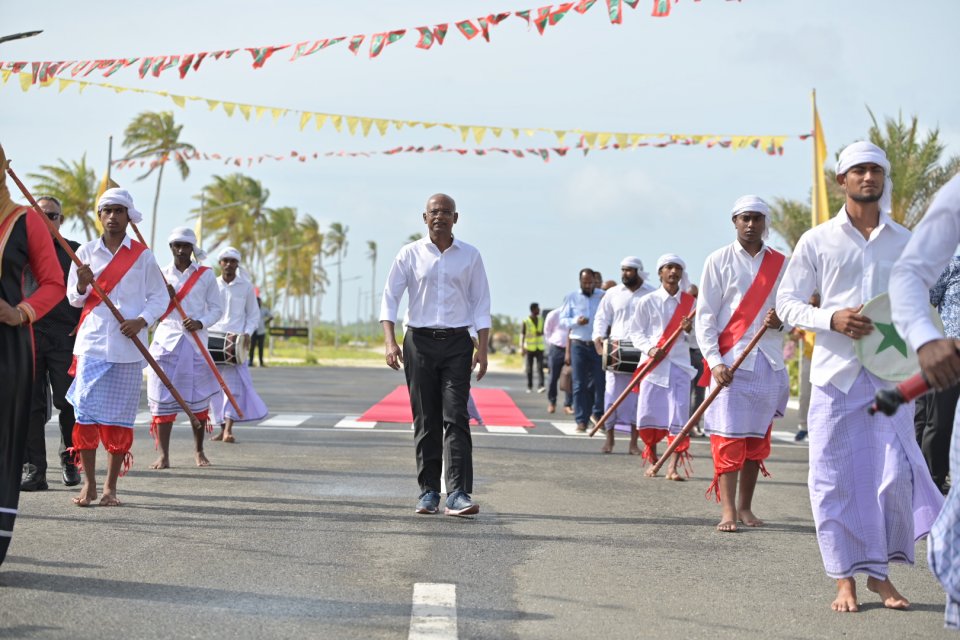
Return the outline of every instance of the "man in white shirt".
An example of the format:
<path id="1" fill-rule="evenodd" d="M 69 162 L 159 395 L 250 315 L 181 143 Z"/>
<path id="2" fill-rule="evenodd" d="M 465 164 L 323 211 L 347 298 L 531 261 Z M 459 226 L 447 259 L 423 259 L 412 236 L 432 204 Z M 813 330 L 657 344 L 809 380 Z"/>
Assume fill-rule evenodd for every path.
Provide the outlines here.
<path id="1" fill-rule="evenodd" d="M 889 287 L 893 319 L 898 331 L 917 352 L 924 375 L 933 388 L 939 391 L 956 386 L 960 378 L 960 357 L 957 340 L 947 338 L 930 320 L 928 290 L 954 255 L 960 242 L 960 176 L 955 176 L 939 192 L 892 270 Z M 959 412 L 955 414 L 950 456 L 951 475 L 954 480 L 945 503 L 931 529 L 928 544 L 928 564 L 947 592 L 945 627 L 960 630 L 960 429 L 955 425 L 960 416 Z"/>
<path id="2" fill-rule="evenodd" d="M 811 366 L 812 387 L 808 420 L 810 455 L 809 489 L 819 545 L 827 574 L 837 580 L 837 595 L 831 606 L 837 612 L 858 611 L 855 573 L 868 574 L 867 588 L 879 594 L 885 607 L 904 610 L 910 604 L 894 587 L 888 576 L 890 562 L 913 563 L 915 541 L 927 534 L 942 502 L 942 496 L 932 482 L 913 434 L 913 402 L 891 417 L 867 415 L 877 390 L 889 385 L 864 369 L 855 355 L 854 343 L 874 329 L 872 320 L 860 313 L 863 304 L 887 290 L 890 270 L 909 240 L 909 232 L 890 218 L 890 165 L 883 150 L 868 142 L 857 142 L 842 150 L 836 166 L 837 180 L 847 198 L 836 217 L 806 232 L 797 243 L 777 296 L 777 310 L 786 323 L 817 334 Z M 821 292 L 820 309 L 808 304 L 813 291 Z"/>
<path id="3" fill-rule="evenodd" d="M 713 484 L 708 492 L 716 490 L 722 513 L 718 532 L 736 532 L 740 523 L 754 528 L 764 523 L 753 513 L 752 502 L 759 474 L 768 475 L 763 462 L 769 455 L 772 420 L 784 414 L 789 393 L 787 374 L 783 360 L 781 331 L 783 326 L 774 309 L 776 289 L 784 270 L 785 257 L 765 244 L 769 207 L 760 197 L 748 195 L 737 199 L 730 214 L 736 233 L 736 240 L 712 253 L 705 262 L 697 304 L 695 327 L 698 342 L 707 364 L 701 384 L 724 386 L 704 415 L 705 433 L 709 434 L 715 471 Z M 729 368 L 763 326 L 775 331 L 766 331 L 756 348 L 748 353 L 734 375 Z"/>
<path id="4" fill-rule="evenodd" d="M 229 246 L 219 253 L 218 258 L 222 274 L 217 280 L 223 311 L 220 320 L 210 327 L 208 331 L 232 335 L 236 341 L 233 347 L 231 363 L 217 363 L 217 368 L 244 414 L 241 418 L 222 390 L 211 401 L 211 419 L 221 425 L 221 431 L 211 439 L 228 443 L 236 441 L 231 429 L 235 423 L 260 421 L 268 414 L 267 408 L 255 390 L 246 362 L 247 351 L 250 337 L 259 324 L 260 316 L 253 284 L 241 271 L 239 265 L 241 258 L 239 250 Z"/>
<path id="5" fill-rule="evenodd" d="M 644 463 L 654 464 L 657 460 L 656 443 L 669 433 L 670 443 L 688 421 L 690 405 L 690 382 L 696 370 L 691 366 L 686 334 L 692 330 L 692 320 L 688 318 L 695 307 L 695 298 L 682 289 L 686 267 L 685 262 L 676 254 L 665 254 L 657 260 L 657 272 L 662 286 L 640 300 L 631 325 L 631 337 L 641 352 L 659 363 L 642 380 L 636 402 L 636 427 L 645 438 Z M 686 480 L 677 471 L 677 465 L 682 460 L 689 471 L 689 437 L 685 436 L 671 458 L 666 475 L 667 479 L 677 481 Z M 669 348 L 665 343 L 678 328 L 682 332 Z M 652 467 L 645 472 L 647 477 L 653 477 Z"/>
<path id="6" fill-rule="evenodd" d="M 161 317 L 150 348 L 151 354 L 200 422 L 194 429 L 195 459 L 197 466 L 206 466 L 210 464 L 202 449 L 210 401 L 220 390 L 220 386 L 197 342 L 187 334 L 196 333 L 205 350 L 207 343 L 207 327 L 218 321 L 222 313 L 222 304 L 216 278 L 212 270 L 193 261 L 190 256 L 196 255 L 199 262 L 207 255 L 196 244 L 198 239 L 190 227 L 176 227 L 167 240 L 173 255 L 173 261 L 162 269 L 170 294 L 176 296 L 186 316 L 182 316 L 171 301 Z M 153 370 L 149 370 L 147 383 L 149 408 L 152 416 L 151 431 L 160 449 L 160 456 L 149 468 L 164 469 L 169 468 L 169 445 L 173 423 L 180 408 L 178 404 Z"/>
<path id="7" fill-rule="evenodd" d="M 560 325 L 559 308 L 550 311 L 546 314 L 544 322 L 544 332 L 547 345 L 547 358 L 549 374 L 549 379 L 547 391 L 548 399 L 548 406 L 547 411 L 551 414 L 555 412 L 558 396 L 558 384 L 562 368 L 565 360 L 568 343 L 569 330 Z M 570 391 L 564 391 L 564 402 L 563 407 L 566 414 L 573 414 L 572 397 Z"/>
<path id="8" fill-rule="evenodd" d="M 435 194 L 428 199 L 423 217 L 429 236 L 401 247 L 389 271 L 382 299 L 380 319 L 384 331 L 386 364 L 397 371 L 403 364 L 414 420 L 418 482 L 421 491 L 415 511 L 420 514 L 436 514 L 439 508 L 442 464 L 445 457 L 447 496 L 444 513 L 453 516 L 478 514 L 480 506 L 472 501 L 473 479 L 472 445 L 467 407 L 471 371 L 476 368 L 478 381 L 486 374 L 489 331 L 491 326 L 489 286 L 480 252 L 474 247 L 453 237 L 453 227 L 459 219 L 455 201 L 446 194 Z M 396 343 L 395 330 L 399 303 L 405 291 L 408 295 L 408 327 L 403 340 L 403 349 Z M 475 350 L 469 329 L 476 328 L 478 343 Z"/>
<path id="9" fill-rule="evenodd" d="M 72 499 L 77 506 L 89 506 L 97 497 L 95 469 L 97 448 L 101 440 L 108 453 L 107 474 L 100 506 L 119 506 L 116 480 L 132 466 L 133 427 L 139 403 L 144 359 L 130 338 L 136 337 L 144 344 L 147 337 L 146 328 L 163 313 L 169 300 L 165 285 L 151 251 L 126 235 L 128 223 L 143 220 L 127 191 L 115 188 L 106 190 L 98 202 L 98 216 L 104 229 L 102 236 L 81 246 L 76 253 L 83 266 L 72 265 L 68 277 L 67 296 L 71 305 L 83 308 L 74 347 L 76 359 L 75 378 L 67 393 L 67 400 L 75 407 L 76 421 L 73 436 L 73 450 L 78 453 L 84 474 L 84 482 L 79 495 Z M 94 278 L 126 319 L 120 324 L 92 288 Z"/>
<path id="10" fill-rule="evenodd" d="M 641 298 L 656 289 L 645 282 L 648 276 L 643 270 L 642 261 L 636 256 L 627 256 L 621 262 L 621 283 L 606 291 L 600 302 L 594 321 L 592 334 L 597 352 L 602 355 L 604 339 L 627 340 Z M 606 439 L 601 451 L 610 454 L 614 447 L 614 431 L 616 427 L 629 429 L 630 436 L 629 455 L 641 455 L 637 442 L 637 395 L 631 392 L 604 424 Z M 616 398 L 620 396 L 633 376 L 631 372 L 618 372 L 607 370 L 605 376 L 604 410 L 608 410 Z"/>

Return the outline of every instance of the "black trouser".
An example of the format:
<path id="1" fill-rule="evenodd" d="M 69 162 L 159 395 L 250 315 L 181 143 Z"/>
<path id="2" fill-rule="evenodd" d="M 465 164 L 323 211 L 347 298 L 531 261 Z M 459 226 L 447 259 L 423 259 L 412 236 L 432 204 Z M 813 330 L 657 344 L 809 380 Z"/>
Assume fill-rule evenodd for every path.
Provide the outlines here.
<path id="1" fill-rule="evenodd" d="M 547 357 L 549 373 L 549 383 L 547 392 L 549 404 L 556 405 L 558 396 L 558 383 L 561 371 L 564 364 L 565 354 L 565 348 L 550 344 L 548 344 L 548 350 Z M 565 392 L 565 398 L 564 406 L 572 406 L 572 398 L 570 392 Z"/>
<path id="2" fill-rule="evenodd" d="M 411 328 L 405 335 L 403 345 L 404 370 L 408 386 L 413 416 L 418 479 L 421 492 L 430 490 L 439 492 L 443 458 L 447 460 L 446 485 L 448 494 L 458 490 L 472 493 L 473 486 L 472 444 L 467 407 L 474 344 L 467 331 L 439 340 L 423 334 L 417 335 Z"/>
<path id="3" fill-rule="evenodd" d="M 29 327 L 12 327 L 0 323 L 0 397 L 0 564 L 2 564 L 11 541 L 18 504 L 25 443 L 28 430 L 33 381 L 32 361 L 32 344 Z"/>
<path id="4" fill-rule="evenodd" d="M 946 489 L 946 479 L 949 474 L 949 456 L 954 419 L 957 402 L 960 397 L 960 386 L 955 386 L 942 392 L 932 392 L 920 397 L 916 402 L 915 425 L 917 440 L 934 482 L 940 490 Z"/>
<path id="5" fill-rule="evenodd" d="M 259 363 L 262 368 L 264 365 L 263 355 L 265 339 L 265 334 L 254 333 L 251 337 L 248 366 L 253 366 L 254 362 L 254 355 L 255 347 L 258 351 Z"/>
<path id="6" fill-rule="evenodd" d="M 52 403 L 59 411 L 59 422 L 61 437 L 59 452 L 61 465 L 67 462 L 69 456 L 65 449 L 72 447 L 72 434 L 75 422 L 74 408 L 65 400 L 66 393 L 74 379 L 67 372 L 71 365 L 74 339 L 69 336 L 49 336 L 37 330 L 35 336 L 35 362 L 36 370 L 25 455 L 25 462 L 36 467 L 41 475 L 45 474 L 47 469 L 45 438 L 45 425 L 48 419 L 47 392 L 48 380 L 52 393 Z"/>
<path id="7" fill-rule="evenodd" d="M 536 351 L 525 351 L 525 367 L 527 379 L 527 388 L 532 390 L 533 384 L 533 366 L 535 361 L 539 379 L 539 388 L 545 387 L 544 370 L 544 353 L 541 349 Z"/>
<path id="8" fill-rule="evenodd" d="M 691 365 L 695 368 L 696 373 L 691 382 L 691 391 L 690 416 L 698 409 L 703 402 L 705 397 L 705 387 L 701 387 L 698 383 L 700 378 L 703 374 L 704 369 L 702 352 L 698 349 L 690 348 Z"/>

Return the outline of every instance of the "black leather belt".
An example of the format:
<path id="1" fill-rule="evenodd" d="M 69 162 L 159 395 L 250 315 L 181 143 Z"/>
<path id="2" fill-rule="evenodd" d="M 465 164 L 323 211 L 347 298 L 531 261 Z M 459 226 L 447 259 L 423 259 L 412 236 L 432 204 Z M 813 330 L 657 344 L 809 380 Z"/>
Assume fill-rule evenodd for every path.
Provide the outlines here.
<path id="1" fill-rule="evenodd" d="M 468 327 L 446 328 L 419 328 L 411 327 L 408 329 L 416 335 L 426 336 L 436 340 L 445 340 L 459 334 L 468 334 Z"/>

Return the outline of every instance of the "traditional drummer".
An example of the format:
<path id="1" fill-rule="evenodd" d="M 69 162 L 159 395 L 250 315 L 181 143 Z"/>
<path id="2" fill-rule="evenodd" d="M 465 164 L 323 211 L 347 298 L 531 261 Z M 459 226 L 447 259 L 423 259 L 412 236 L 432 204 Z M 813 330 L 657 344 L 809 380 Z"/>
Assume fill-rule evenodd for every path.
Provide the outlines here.
<path id="1" fill-rule="evenodd" d="M 637 402 L 636 425 L 645 443 L 644 462 L 656 463 L 655 444 L 665 436 L 672 438 L 680 432 L 690 415 L 690 384 L 696 372 L 690 362 L 687 336 L 692 329 L 691 316 L 695 306 L 695 298 L 687 292 L 686 264 L 677 254 L 665 254 L 657 260 L 657 272 L 662 286 L 641 300 L 632 325 L 631 338 L 643 353 L 657 362 L 640 384 Z M 689 461 L 689 437 L 684 435 L 684 441 L 678 446 L 669 463 L 666 479 L 682 481 L 686 479 L 677 472 L 678 461 Z M 681 329 L 678 338 L 670 344 L 668 339 Z M 654 476 L 652 466 L 645 475 Z"/>
<path id="2" fill-rule="evenodd" d="M 267 408 L 255 390 L 245 359 L 250 337 L 259 324 L 260 315 L 253 284 L 240 269 L 241 253 L 233 247 L 226 247 L 217 255 L 222 274 L 217 281 L 224 313 L 217 323 L 210 327 L 208 341 L 211 345 L 218 337 L 221 345 L 229 345 L 218 359 L 217 366 L 227 386 L 231 390 L 243 413 L 242 418 L 238 415 L 225 393 L 221 390 L 211 401 L 211 418 L 222 430 L 211 439 L 229 443 L 236 442 L 232 431 L 233 423 L 259 421 L 267 415 Z"/>
<path id="3" fill-rule="evenodd" d="M 210 401 L 221 388 L 196 342 L 188 334 L 196 332 L 202 345 L 207 346 L 207 327 L 215 324 L 222 316 L 223 306 L 215 274 L 211 269 L 197 263 L 206 257 L 206 253 L 198 246 L 195 232 L 190 227 L 176 227 L 167 239 L 174 259 L 162 270 L 170 295 L 176 297 L 186 315 L 185 320 L 171 301 L 161 318 L 150 347 L 150 352 L 200 422 L 194 429 L 195 459 L 197 466 L 209 466 L 209 461 L 204 453 L 203 445 Z M 147 384 L 149 408 L 152 416 L 151 431 L 159 444 L 160 456 L 149 468 L 162 469 L 170 467 L 169 448 L 172 426 L 180 406 L 153 370 L 149 370 Z"/>
<path id="4" fill-rule="evenodd" d="M 607 290 L 599 305 L 594 321 L 593 338 L 598 353 L 604 356 L 604 347 L 606 343 L 605 379 L 605 411 L 622 394 L 637 366 L 639 353 L 627 339 L 640 299 L 656 289 L 645 282 L 648 276 L 644 271 L 642 261 L 636 256 L 627 256 L 621 262 L 621 284 Z M 629 454 L 640 455 L 636 425 L 636 394 L 631 393 L 605 423 L 606 442 L 600 451 L 611 454 L 614 446 L 614 431 L 616 427 L 630 430 Z M 635 357 L 622 357 L 631 352 Z"/>
<path id="5" fill-rule="evenodd" d="M 837 593 L 831 608 L 839 613 L 859 610 L 854 574 L 866 573 L 868 590 L 878 593 L 885 608 L 904 609 L 910 605 L 890 581 L 890 562 L 913 564 L 915 541 L 928 533 L 942 503 L 942 495 L 931 480 L 913 433 L 913 402 L 901 408 L 893 417 L 866 413 L 877 390 L 889 385 L 865 369 L 855 356 L 855 342 L 878 330 L 886 337 L 877 351 L 902 345 L 889 318 L 869 317 L 861 313 L 862 304 L 887 291 L 891 268 L 908 242 L 911 233 L 890 218 L 891 191 L 890 164 L 883 150 L 868 142 L 857 142 L 842 150 L 836 166 L 836 180 L 845 193 L 845 204 L 834 218 L 806 232 L 798 242 L 779 289 L 776 308 L 785 322 L 817 334 L 811 369 L 812 389 L 808 419 L 810 454 L 809 491 L 819 546 L 827 574 L 837 582 Z M 822 292 L 821 308 L 812 307 L 807 301 L 815 290 Z"/>

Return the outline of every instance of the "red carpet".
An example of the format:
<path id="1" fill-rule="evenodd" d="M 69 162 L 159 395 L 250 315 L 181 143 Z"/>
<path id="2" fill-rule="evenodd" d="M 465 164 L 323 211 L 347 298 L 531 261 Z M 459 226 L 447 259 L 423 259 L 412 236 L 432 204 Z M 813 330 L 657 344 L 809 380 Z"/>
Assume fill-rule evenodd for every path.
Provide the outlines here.
<path id="1" fill-rule="evenodd" d="M 480 414 L 486 424 L 493 426 L 511 426 L 534 427 L 533 423 L 523 414 L 506 392 L 500 389 L 473 388 L 471 392 Z M 413 421 L 406 385 L 401 385 L 392 391 L 378 403 L 374 405 L 357 419 L 362 422 L 385 422 L 409 424 Z"/>

